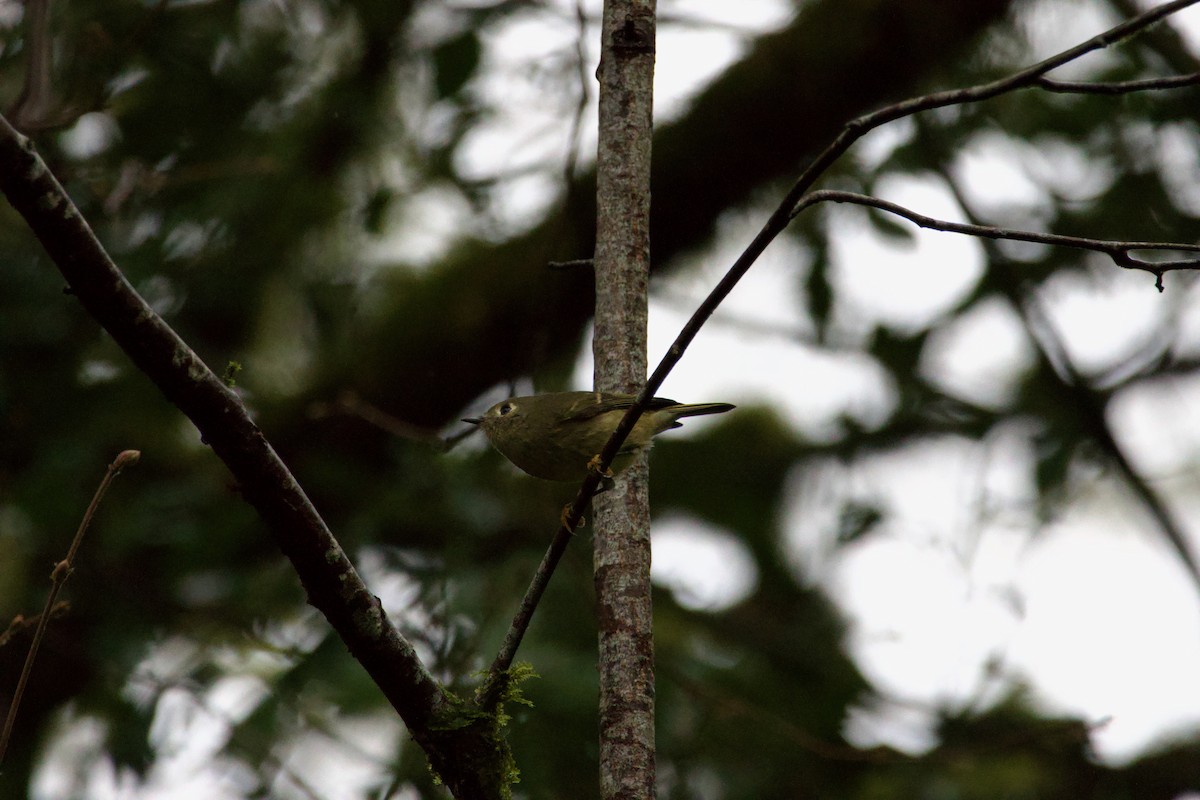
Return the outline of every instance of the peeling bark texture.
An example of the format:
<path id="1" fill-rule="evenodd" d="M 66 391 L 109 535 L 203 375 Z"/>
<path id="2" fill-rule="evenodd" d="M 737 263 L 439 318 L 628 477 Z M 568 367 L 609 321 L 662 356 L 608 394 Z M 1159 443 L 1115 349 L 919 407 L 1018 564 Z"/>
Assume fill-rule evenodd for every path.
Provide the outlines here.
<path id="1" fill-rule="evenodd" d="M 644 384 L 647 367 L 646 338 L 649 265 L 650 166 L 655 35 L 654 0 L 611 0 L 605 3 L 601 48 L 599 110 L 600 120 L 597 180 L 596 302 L 594 348 L 596 390 L 635 392 Z M 652 798 L 655 792 L 654 694 L 648 486 L 648 470 L 644 460 L 626 471 L 615 488 L 595 498 L 594 575 L 598 605 L 600 701 L 600 785 L 602 798 Z"/>

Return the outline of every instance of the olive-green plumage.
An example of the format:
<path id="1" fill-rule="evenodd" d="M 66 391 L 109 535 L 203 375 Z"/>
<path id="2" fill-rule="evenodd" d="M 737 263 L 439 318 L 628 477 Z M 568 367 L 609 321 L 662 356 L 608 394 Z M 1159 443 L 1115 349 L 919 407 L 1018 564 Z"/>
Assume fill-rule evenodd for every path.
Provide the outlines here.
<path id="1" fill-rule="evenodd" d="M 632 395 L 576 391 L 512 398 L 492 406 L 483 416 L 463 420 L 480 426 L 493 446 L 520 469 L 535 477 L 558 481 L 578 481 L 584 476 L 589 461 L 601 451 L 623 416 L 636 398 Z M 681 404 L 665 398 L 653 398 L 627 438 L 612 465 L 614 473 L 627 468 L 634 460 L 638 452 L 651 446 L 654 434 L 682 425 L 678 420 L 683 417 L 722 413 L 734 409 L 733 405 L 725 403 Z"/>

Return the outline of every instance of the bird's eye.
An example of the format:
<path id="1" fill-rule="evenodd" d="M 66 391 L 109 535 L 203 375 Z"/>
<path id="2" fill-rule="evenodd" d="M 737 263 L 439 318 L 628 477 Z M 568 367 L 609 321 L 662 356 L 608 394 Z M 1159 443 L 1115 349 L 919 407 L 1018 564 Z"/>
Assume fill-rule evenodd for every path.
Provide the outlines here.
<path id="1" fill-rule="evenodd" d="M 503 416 L 509 414 L 515 409 L 512 403 L 506 403 L 501 405 L 498 411 L 499 415 Z"/>

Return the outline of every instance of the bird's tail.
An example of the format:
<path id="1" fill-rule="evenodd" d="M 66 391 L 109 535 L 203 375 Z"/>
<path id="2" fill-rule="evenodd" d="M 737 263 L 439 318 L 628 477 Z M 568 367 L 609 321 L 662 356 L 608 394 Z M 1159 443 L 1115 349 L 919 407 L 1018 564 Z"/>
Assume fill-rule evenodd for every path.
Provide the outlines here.
<path id="1" fill-rule="evenodd" d="M 724 413 L 734 409 L 737 406 L 727 403 L 705 403 L 701 404 L 684 404 L 679 406 L 676 410 L 675 417 L 685 417 L 706 415 Z"/>

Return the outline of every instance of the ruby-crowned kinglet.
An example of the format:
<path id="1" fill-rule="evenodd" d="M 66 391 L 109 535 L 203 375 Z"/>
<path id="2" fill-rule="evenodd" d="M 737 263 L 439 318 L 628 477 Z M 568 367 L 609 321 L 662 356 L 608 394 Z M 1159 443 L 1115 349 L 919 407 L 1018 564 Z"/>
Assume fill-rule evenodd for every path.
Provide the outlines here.
<path id="1" fill-rule="evenodd" d="M 624 415 L 636 398 L 632 395 L 576 391 L 511 398 L 493 406 L 482 416 L 462 420 L 480 426 L 493 446 L 516 466 L 532 476 L 555 481 L 574 481 L 583 478 L 591 458 L 599 454 Z M 681 417 L 722 413 L 734 409 L 733 405 L 725 403 L 683 404 L 664 398 L 653 398 L 623 444 L 611 466 L 614 473 L 627 468 L 641 450 L 649 448 L 654 435 L 679 426 Z"/>

